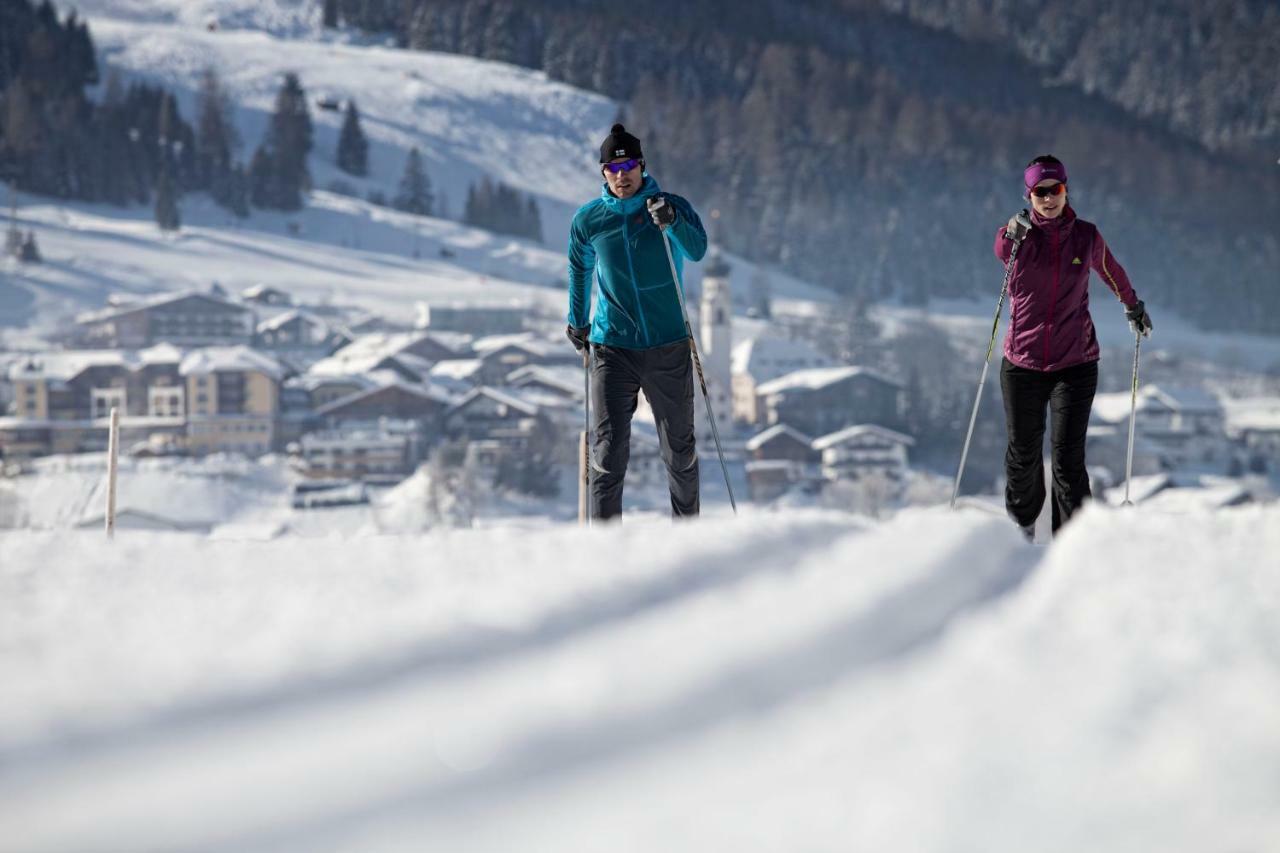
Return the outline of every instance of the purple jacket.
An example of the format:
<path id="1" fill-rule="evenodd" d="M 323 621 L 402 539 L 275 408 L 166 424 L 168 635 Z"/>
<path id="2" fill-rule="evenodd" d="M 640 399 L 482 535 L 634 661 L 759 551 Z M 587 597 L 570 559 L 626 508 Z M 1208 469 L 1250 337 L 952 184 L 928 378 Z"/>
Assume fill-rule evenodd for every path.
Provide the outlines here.
<path id="1" fill-rule="evenodd" d="M 1095 270 L 1120 301 L 1128 307 L 1139 301 L 1124 270 L 1115 260 L 1094 224 L 1079 219 L 1069 205 L 1060 217 L 1047 221 L 1032 211 L 1033 226 L 1019 250 L 1009 286 L 1011 317 L 1005 340 L 1004 357 L 1017 366 L 1043 371 L 1052 371 L 1099 359 L 1099 348 L 1088 305 L 1089 270 Z M 993 249 L 1002 262 L 1007 262 L 1013 245 L 999 228 Z"/>

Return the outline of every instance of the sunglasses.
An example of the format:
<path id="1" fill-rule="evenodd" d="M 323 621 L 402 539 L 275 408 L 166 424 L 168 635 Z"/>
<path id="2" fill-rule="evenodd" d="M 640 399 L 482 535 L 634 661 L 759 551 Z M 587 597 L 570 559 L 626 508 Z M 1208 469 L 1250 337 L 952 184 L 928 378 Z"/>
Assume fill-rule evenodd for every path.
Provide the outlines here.
<path id="1" fill-rule="evenodd" d="M 607 163 L 603 164 L 603 169 L 613 174 L 618 174 L 624 172 L 630 171 L 640 165 L 642 161 L 639 159 L 633 158 L 622 162 L 616 163 Z"/>
<path id="2" fill-rule="evenodd" d="M 1058 183 L 1051 186 L 1043 187 L 1037 187 L 1030 190 L 1030 195 L 1034 196 L 1041 199 L 1045 199 L 1058 196 L 1062 194 L 1066 191 L 1066 183 Z"/>

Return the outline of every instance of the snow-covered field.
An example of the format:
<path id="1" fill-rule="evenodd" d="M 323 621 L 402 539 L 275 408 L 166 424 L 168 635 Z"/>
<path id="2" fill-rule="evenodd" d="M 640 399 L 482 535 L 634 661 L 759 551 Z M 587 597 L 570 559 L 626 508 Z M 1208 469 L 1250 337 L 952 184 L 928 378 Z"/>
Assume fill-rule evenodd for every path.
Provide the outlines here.
<path id="1" fill-rule="evenodd" d="M 1049 549 L 1025 545 L 1006 521 L 978 511 L 910 510 L 883 524 L 809 512 L 582 530 L 572 526 L 262 542 L 126 532 L 109 546 L 98 533 L 0 533 L 0 848 L 7 850 L 647 851 L 884 849 L 905 851 L 1270 850 L 1280 842 L 1280 512 L 1274 507 L 1174 515 L 1091 507 Z"/>

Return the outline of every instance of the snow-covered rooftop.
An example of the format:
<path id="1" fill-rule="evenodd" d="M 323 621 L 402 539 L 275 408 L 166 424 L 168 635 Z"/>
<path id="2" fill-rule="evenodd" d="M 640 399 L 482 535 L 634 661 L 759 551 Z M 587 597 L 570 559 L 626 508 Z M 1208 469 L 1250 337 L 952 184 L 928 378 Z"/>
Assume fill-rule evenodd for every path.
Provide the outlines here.
<path id="1" fill-rule="evenodd" d="M 580 397 L 584 391 L 583 382 L 583 368 L 570 365 L 525 365 L 509 373 L 504 380 L 509 385 L 518 386 L 523 382 L 534 381 L 541 382 Z"/>
<path id="2" fill-rule="evenodd" d="M 785 424 L 775 424 L 749 439 L 745 444 L 745 448 L 750 451 L 756 450 L 777 437 L 786 435 L 805 445 L 812 445 L 813 439 L 798 430 Z"/>
<path id="3" fill-rule="evenodd" d="M 483 368 L 483 362 L 476 358 L 468 358 L 464 359 L 448 359 L 437 362 L 430 370 L 430 377 L 435 378 L 446 378 L 460 380 L 466 380 L 472 378 L 477 372 Z"/>
<path id="4" fill-rule="evenodd" d="M 364 373 L 374 369 L 388 357 L 405 358 L 407 363 L 411 361 L 425 372 L 429 362 L 404 351 L 424 339 L 438 339 L 436 335 L 420 331 L 409 332 L 377 332 L 361 335 L 328 357 L 318 361 L 309 368 L 308 372 L 315 375 L 346 375 Z"/>
<path id="5" fill-rule="evenodd" d="M 540 409 L 538 405 L 528 399 L 523 395 L 511 389 L 500 389 L 488 386 L 483 386 L 473 389 L 454 403 L 454 409 L 462 409 L 477 398 L 482 396 L 530 416 L 538 415 Z"/>
<path id="6" fill-rule="evenodd" d="M 106 308 L 77 315 L 76 321 L 80 323 L 93 322 L 120 317 L 143 310 L 159 307 L 190 298 L 199 298 L 218 305 L 233 307 L 239 310 L 249 310 L 244 306 L 236 303 L 223 296 L 207 291 L 192 289 L 137 296 Z"/>
<path id="7" fill-rule="evenodd" d="M 874 424 L 858 424 L 820 437 L 813 440 L 812 445 L 815 450 L 824 450 L 838 445 L 853 439 L 870 436 L 887 441 L 908 446 L 914 445 L 915 441 L 911 436 Z"/>
<path id="8" fill-rule="evenodd" d="M 498 350 L 509 347 L 515 347 L 540 357 L 565 355 L 565 348 L 558 344 L 534 333 L 518 333 L 483 337 L 474 341 L 473 348 L 478 356 L 483 357 Z"/>
<path id="9" fill-rule="evenodd" d="M 148 366 L 167 364 L 177 364 L 183 359 L 183 350 L 169 344 L 161 344 L 140 350 L 67 350 L 42 352 L 19 358 L 10 365 L 9 377 L 14 381 L 44 379 L 58 381 L 68 381 L 89 368 L 107 366 L 119 366 L 133 371 Z"/>
<path id="10" fill-rule="evenodd" d="M 218 372 L 257 372 L 281 381 L 288 371 L 278 360 L 243 345 L 225 347 L 208 347 L 192 351 L 180 362 L 179 371 L 182 375 L 197 375 Z"/>
<path id="11" fill-rule="evenodd" d="M 1236 399 L 1224 399 L 1223 404 L 1227 430 L 1233 434 L 1237 434 L 1245 430 L 1268 431 L 1280 431 L 1280 397 L 1255 397 Z"/>
<path id="12" fill-rule="evenodd" d="M 406 382 L 396 377 L 385 377 L 374 387 L 365 388 L 325 404 L 316 410 L 317 414 L 324 415 L 341 408 L 348 406 L 357 401 L 382 392 L 387 388 L 393 387 L 407 394 L 440 403 L 447 406 L 455 403 L 455 398 L 444 389 L 428 385 Z"/>
<path id="13" fill-rule="evenodd" d="M 807 343 L 764 335 L 735 343 L 731 355 L 731 373 L 736 374 L 748 374 L 758 383 L 768 382 L 798 370 L 828 367 L 832 366 L 832 361 Z"/>
<path id="14" fill-rule="evenodd" d="M 1172 387 L 1160 385 L 1149 385 L 1139 391 L 1139 410 L 1154 403 L 1184 414 L 1222 414 L 1222 405 L 1217 395 L 1201 388 L 1189 387 Z"/>
<path id="15" fill-rule="evenodd" d="M 758 394 L 770 394 L 793 390 L 815 390 L 858 376 L 865 377 L 901 388 L 900 383 L 873 369 L 854 366 L 836 366 L 795 371 L 760 385 L 756 389 Z"/>

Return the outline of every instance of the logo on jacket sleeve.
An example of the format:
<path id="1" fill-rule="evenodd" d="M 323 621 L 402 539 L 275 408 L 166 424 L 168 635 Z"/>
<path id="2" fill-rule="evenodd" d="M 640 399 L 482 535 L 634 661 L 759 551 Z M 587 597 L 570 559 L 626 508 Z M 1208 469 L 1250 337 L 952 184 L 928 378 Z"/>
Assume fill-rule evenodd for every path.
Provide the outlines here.
<path id="1" fill-rule="evenodd" d="M 1072 265 L 1082 265 L 1082 261 L 1079 257 L 1075 257 L 1072 262 Z"/>

